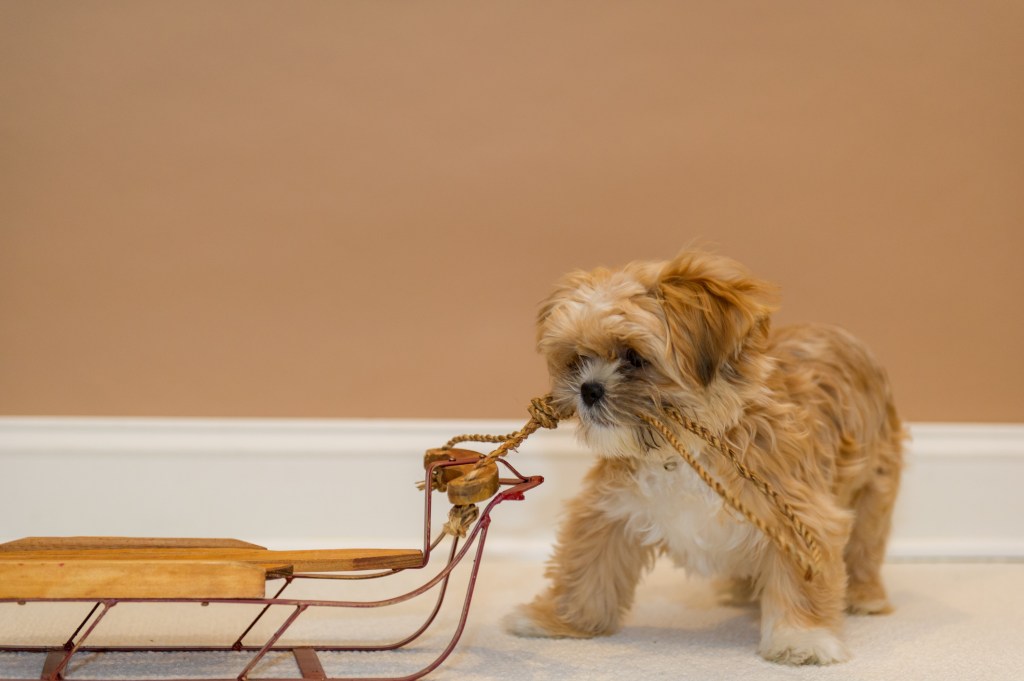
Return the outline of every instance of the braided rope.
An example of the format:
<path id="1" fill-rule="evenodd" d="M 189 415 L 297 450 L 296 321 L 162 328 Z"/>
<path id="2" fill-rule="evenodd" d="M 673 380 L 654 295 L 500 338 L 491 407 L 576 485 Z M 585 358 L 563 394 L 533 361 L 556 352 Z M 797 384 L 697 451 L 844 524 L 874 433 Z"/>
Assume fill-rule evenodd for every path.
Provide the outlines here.
<path id="1" fill-rule="evenodd" d="M 744 479 L 752 483 L 761 494 L 767 497 L 807 547 L 808 555 L 786 539 L 777 527 L 770 526 L 707 472 L 664 422 L 646 414 L 637 415 L 640 419 L 664 437 L 677 453 L 724 502 L 738 512 L 794 560 L 804 571 L 805 579 L 809 580 L 818 573 L 822 558 L 820 547 L 810 531 L 789 505 L 772 486 L 743 463 L 733 448 L 705 427 L 683 415 L 676 408 L 668 407 L 664 411 L 669 418 L 699 437 L 725 456 Z M 477 463 L 477 467 L 482 467 L 516 449 L 532 434 L 541 428 L 555 429 L 560 419 L 571 417 L 573 413 L 561 413 L 553 407 L 551 395 L 532 399 L 528 410 L 531 417 L 521 429 L 505 435 L 465 434 L 454 436 L 441 449 L 450 449 L 462 442 L 479 442 L 500 445 Z M 452 518 L 453 529 L 459 523 Z"/>
<path id="2" fill-rule="evenodd" d="M 669 417 L 725 455 L 740 475 L 753 484 L 766 497 L 772 501 L 776 508 L 789 522 L 792 528 L 801 538 L 811 554 L 811 559 L 815 566 L 820 566 L 822 559 L 820 547 L 813 535 L 792 508 L 770 484 L 759 476 L 742 462 L 735 450 L 707 428 L 682 414 L 676 409 L 669 407 L 664 410 Z"/>
<path id="3" fill-rule="evenodd" d="M 475 434 L 463 434 L 455 436 L 442 446 L 442 449 L 452 449 L 455 445 L 466 442 L 470 442 L 491 443 L 496 444 L 506 442 L 516 436 L 519 431 L 503 435 Z"/>
<path id="4" fill-rule="evenodd" d="M 738 498 L 733 495 L 701 465 L 663 422 L 646 415 L 640 415 L 641 419 L 661 434 L 683 460 L 696 472 L 698 476 L 730 506 L 742 515 L 789 556 L 803 569 L 805 578 L 809 580 L 818 573 L 821 560 L 820 548 L 801 521 L 797 518 L 788 504 L 782 500 L 774 489 L 735 458 L 735 453 L 718 438 L 698 425 L 699 431 L 686 427 L 727 456 L 737 467 L 745 478 L 755 483 L 756 487 L 760 492 L 774 501 L 777 507 L 781 505 L 786 509 L 782 513 L 807 544 L 811 554 L 810 559 L 779 532 L 778 528 L 769 526 L 764 520 L 755 514 Z"/>
<path id="5" fill-rule="evenodd" d="M 550 395 L 532 399 L 528 410 L 531 416 L 530 420 L 519 430 L 505 435 L 465 434 L 454 436 L 441 449 L 450 449 L 456 445 L 465 442 L 498 443 L 498 447 L 478 462 L 477 467 L 482 467 L 505 455 L 510 451 L 518 448 L 528 437 L 541 428 L 554 429 L 562 417 L 552 404 Z"/>

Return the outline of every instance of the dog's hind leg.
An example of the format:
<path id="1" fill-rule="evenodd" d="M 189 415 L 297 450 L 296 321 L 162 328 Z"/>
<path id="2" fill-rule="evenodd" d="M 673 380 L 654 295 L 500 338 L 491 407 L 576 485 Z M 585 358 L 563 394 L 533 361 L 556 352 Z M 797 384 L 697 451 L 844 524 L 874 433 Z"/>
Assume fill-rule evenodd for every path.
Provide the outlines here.
<path id="1" fill-rule="evenodd" d="M 754 579 L 747 577 L 739 578 L 718 578 L 712 582 L 719 603 L 726 606 L 739 607 L 753 605 L 756 600 Z"/>
<path id="2" fill-rule="evenodd" d="M 899 438 L 895 436 L 878 444 L 874 468 L 868 481 L 853 499 L 854 523 L 844 554 L 849 580 L 847 591 L 847 607 L 850 612 L 860 614 L 884 614 L 892 610 L 882 582 L 880 572 L 885 552 L 901 471 Z"/>

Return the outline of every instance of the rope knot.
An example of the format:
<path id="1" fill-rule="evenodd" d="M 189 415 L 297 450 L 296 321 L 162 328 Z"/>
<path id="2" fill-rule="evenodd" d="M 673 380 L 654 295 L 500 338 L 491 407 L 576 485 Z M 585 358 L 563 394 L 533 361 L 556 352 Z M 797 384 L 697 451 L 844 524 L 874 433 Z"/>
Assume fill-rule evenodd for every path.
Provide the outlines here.
<path id="1" fill-rule="evenodd" d="M 479 515 L 479 508 L 474 504 L 456 505 L 450 509 L 448 521 L 444 525 L 442 531 L 454 537 L 466 538 L 469 527 L 475 522 Z"/>
<path id="2" fill-rule="evenodd" d="M 550 394 L 542 397 L 533 398 L 528 408 L 528 411 L 533 420 L 541 427 L 548 429 L 555 429 L 560 419 L 560 414 L 552 404 L 552 400 Z"/>

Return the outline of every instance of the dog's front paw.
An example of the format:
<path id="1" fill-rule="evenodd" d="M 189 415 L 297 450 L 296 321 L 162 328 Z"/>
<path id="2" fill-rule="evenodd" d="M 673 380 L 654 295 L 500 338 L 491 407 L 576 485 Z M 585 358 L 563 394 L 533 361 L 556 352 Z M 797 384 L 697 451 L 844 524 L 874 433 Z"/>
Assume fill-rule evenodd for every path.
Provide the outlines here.
<path id="1" fill-rule="evenodd" d="M 844 644 L 833 632 L 823 628 L 801 629 L 786 627 L 776 627 L 771 633 L 762 639 L 758 653 L 767 660 L 783 664 L 796 665 L 827 665 L 847 661 L 850 656 Z"/>
<path id="2" fill-rule="evenodd" d="M 514 610 L 508 613 L 502 620 L 502 625 L 505 631 L 511 634 L 522 637 L 549 637 L 553 635 L 540 624 L 531 612 L 531 606 L 525 604 L 519 606 Z"/>
<path id="3" fill-rule="evenodd" d="M 504 629 L 509 633 L 523 637 L 580 638 L 588 638 L 610 632 L 602 632 L 598 631 L 590 632 L 573 626 L 557 615 L 549 604 L 535 601 L 518 607 L 503 618 L 502 623 Z"/>

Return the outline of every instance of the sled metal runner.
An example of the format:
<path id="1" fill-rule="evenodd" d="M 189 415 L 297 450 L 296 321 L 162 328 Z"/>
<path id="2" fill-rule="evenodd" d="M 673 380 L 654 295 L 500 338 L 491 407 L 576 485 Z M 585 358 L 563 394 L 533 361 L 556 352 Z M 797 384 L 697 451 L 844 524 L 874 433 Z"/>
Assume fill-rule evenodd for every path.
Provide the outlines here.
<path id="1" fill-rule="evenodd" d="M 503 459 L 496 460 L 511 477 L 498 479 L 499 487 L 466 531 L 461 542 L 457 532 L 441 532 L 432 540 L 432 486 L 448 470 L 473 468 L 479 458 L 430 461 L 425 468 L 423 551 L 364 552 L 356 550 L 333 552 L 250 552 L 243 548 L 222 549 L 226 563 L 238 567 L 231 556 L 250 561 L 254 555 L 266 566 L 265 581 L 282 581 L 273 596 L 213 598 L 200 596 L 90 597 L 60 596 L 56 597 L 11 595 L 0 591 L 0 607 L 41 603 L 93 603 L 84 620 L 71 622 L 67 638 L 48 645 L 10 645 L 0 642 L 0 653 L 35 653 L 44 655 L 39 673 L 31 681 L 72 681 L 76 678 L 70 665 L 76 656 L 85 654 L 118 655 L 129 653 L 245 653 L 238 670 L 230 675 L 185 677 L 199 681 L 246 681 L 269 653 L 290 653 L 301 676 L 257 677 L 262 681 L 343 681 L 381 677 L 327 676 L 318 652 L 381 652 L 401 649 L 420 638 L 434 623 L 448 594 L 452 572 L 468 557 L 471 562 L 460 613 L 448 643 L 429 664 L 398 679 L 419 679 L 434 670 L 451 654 L 465 629 L 493 509 L 506 500 L 522 500 L 526 492 L 544 481 L 540 476 L 524 476 Z M 263 606 L 240 634 L 231 633 L 232 641 L 217 645 L 89 645 L 112 609 L 163 603 L 229 606 Z M 387 607 L 421 597 L 436 588 L 437 597 L 424 622 L 411 633 L 386 644 L 292 645 L 281 642 L 291 627 L 309 611 L 337 611 Z M 437 553 L 446 536 L 450 542 L 447 559 L 439 571 L 416 588 L 404 594 L 380 600 L 344 600 L 287 598 L 287 587 L 302 580 L 347 580 L 381 579 L 405 571 L 427 568 L 432 553 Z M 65 549 L 58 539 L 50 548 L 21 550 L 20 541 L 0 546 L 0 565 L 12 570 L 53 563 L 47 556 L 75 555 L 75 549 Z M 206 547 L 186 548 L 164 551 L 148 546 L 135 552 L 150 564 L 173 565 L 176 560 L 204 560 Z M 270 610 L 287 612 L 284 620 L 264 641 L 252 642 L 254 628 Z M 334 568 L 328 571 L 293 569 L 292 565 L 276 565 L 280 560 L 294 558 L 300 566 L 305 561 Z M 370 556 L 367 563 L 351 559 L 363 552 Z M 338 567 L 338 561 L 352 561 L 353 568 Z M 111 561 L 99 560 L 85 565 L 110 565 Z M 368 565 L 384 566 L 367 573 Z M 104 681 L 90 674 L 89 681 Z M 87 556 L 90 550 L 76 549 Z M 9 681 L 30 681 L 29 677 Z M 146 678 L 157 678 L 147 671 Z M 350 568 L 352 573 L 338 572 Z"/>

